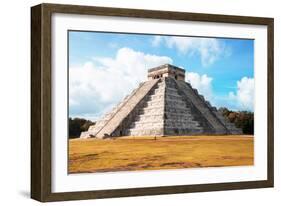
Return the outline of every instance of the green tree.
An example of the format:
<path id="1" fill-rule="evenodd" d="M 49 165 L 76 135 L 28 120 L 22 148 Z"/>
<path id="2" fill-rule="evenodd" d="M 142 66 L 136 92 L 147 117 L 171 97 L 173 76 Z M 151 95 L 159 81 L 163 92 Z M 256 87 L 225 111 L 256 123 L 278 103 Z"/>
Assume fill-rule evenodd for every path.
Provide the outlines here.
<path id="1" fill-rule="evenodd" d="M 231 122 L 235 124 L 236 127 L 241 128 L 244 134 L 254 134 L 254 113 L 249 111 L 237 111 L 239 112 L 228 110 L 227 108 L 223 107 L 218 109 L 220 113 Z"/>
<path id="2" fill-rule="evenodd" d="M 80 136 L 81 132 L 86 131 L 87 131 L 90 126 L 95 124 L 95 122 L 81 118 L 69 118 L 69 138 L 76 138 Z"/>

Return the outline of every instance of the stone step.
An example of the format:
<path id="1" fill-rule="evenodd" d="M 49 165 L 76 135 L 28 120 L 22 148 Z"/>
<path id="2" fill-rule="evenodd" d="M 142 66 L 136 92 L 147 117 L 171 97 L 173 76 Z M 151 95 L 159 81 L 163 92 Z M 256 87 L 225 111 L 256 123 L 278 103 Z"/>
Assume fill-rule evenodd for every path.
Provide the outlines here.
<path id="1" fill-rule="evenodd" d="M 187 117 L 192 117 L 194 116 L 190 113 L 190 109 L 189 108 L 185 108 L 186 112 L 180 112 L 183 110 L 176 110 L 176 112 L 173 111 L 173 112 L 168 111 L 166 107 L 165 109 L 166 109 L 164 113 L 165 114 L 165 118 L 170 119 L 175 119 L 175 118 L 179 119 Z M 175 108 L 170 108 L 173 109 L 177 109 Z"/>
<path id="2" fill-rule="evenodd" d="M 161 128 L 163 127 L 163 123 L 159 122 L 157 122 L 153 121 L 153 122 L 148 121 L 146 122 L 133 122 L 135 123 L 131 124 L 130 129 L 144 129 L 157 128 Z"/>
<path id="3" fill-rule="evenodd" d="M 185 136 L 186 134 L 193 135 L 202 134 L 204 130 L 201 128 L 187 129 L 171 128 L 166 128 L 165 131 L 166 135 L 181 135 Z"/>
<path id="4" fill-rule="evenodd" d="M 226 128 L 212 111 L 206 103 L 206 101 L 204 101 L 198 96 L 198 92 L 197 90 L 192 88 L 188 83 L 181 81 L 176 81 L 174 80 L 179 88 L 183 93 L 187 99 L 189 99 L 196 108 L 200 111 L 203 116 L 216 131 L 224 132 L 227 133 L 227 128 Z"/>
<path id="5" fill-rule="evenodd" d="M 144 99 L 158 83 L 160 79 L 154 80 L 148 81 L 142 84 L 127 101 L 122 106 L 112 117 L 96 135 L 98 138 L 102 138 L 107 135 L 111 135 L 117 128 L 128 115 L 135 109 L 142 99 Z"/>
<path id="6" fill-rule="evenodd" d="M 193 124 L 199 125 L 199 123 L 195 121 L 194 122 L 192 117 L 184 117 L 181 119 L 171 119 L 173 118 L 169 119 L 165 119 L 165 123 L 179 123 L 190 124 L 188 123 L 192 124 L 195 123 Z"/>
<path id="7" fill-rule="evenodd" d="M 152 129 L 142 130 L 143 129 L 136 130 L 134 129 L 127 131 L 127 134 L 131 136 L 159 136 L 159 134 L 163 134 L 163 129 L 159 128 L 154 128 L 156 129 Z"/>
<path id="8" fill-rule="evenodd" d="M 167 131 L 172 130 L 170 131 L 176 132 L 176 130 L 189 131 L 199 131 L 203 132 L 203 128 L 201 127 L 187 128 L 172 127 L 170 127 L 166 126 L 165 129 Z"/>
<path id="9" fill-rule="evenodd" d="M 193 128 L 200 127 L 199 123 L 195 122 L 194 123 L 191 119 L 190 121 L 182 122 L 175 122 L 173 121 L 169 122 L 165 121 L 164 126 L 167 127 L 172 127 L 187 128 Z"/>
<path id="10" fill-rule="evenodd" d="M 163 105 L 163 100 L 156 100 L 154 101 L 149 101 L 145 103 L 146 107 L 151 106 L 156 106 L 162 103 Z"/>
<path id="11" fill-rule="evenodd" d="M 140 121 L 147 121 L 151 120 L 158 121 L 159 119 L 162 120 L 164 115 L 164 113 L 160 114 L 156 113 L 158 114 L 149 113 L 151 114 L 147 114 L 139 115 L 135 118 L 135 122 Z"/>
<path id="12" fill-rule="evenodd" d="M 150 94 L 160 93 L 164 93 L 165 89 L 164 86 L 162 87 L 163 86 L 159 87 L 159 86 Z"/>
<path id="13" fill-rule="evenodd" d="M 186 103 L 182 101 L 170 100 L 166 100 L 165 103 L 165 105 L 175 107 L 186 108 Z"/>
<path id="14" fill-rule="evenodd" d="M 183 100 L 181 96 L 177 93 L 170 94 L 166 93 L 165 98 L 169 100 L 171 99 L 180 100 L 182 101 Z"/>
<path id="15" fill-rule="evenodd" d="M 163 94 L 159 94 L 155 95 L 157 94 L 152 95 L 147 98 L 147 101 L 161 100 L 163 101 L 164 93 Z"/>
<path id="16" fill-rule="evenodd" d="M 135 117 L 137 118 L 133 121 L 136 122 L 158 122 L 164 120 L 163 115 L 158 115 L 160 116 L 154 115 L 150 115 L 152 116 L 147 115 L 145 116 L 143 116 L 139 117 L 141 116 Z M 165 122 L 174 122 L 187 123 L 187 124 L 189 123 L 199 125 L 199 123 L 194 121 L 192 116 L 185 116 L 180 119 L 174 118 L 169 118 L 165 119 Z"/>
<path id="17" fill-rule="evenodd" d="M 190 111 L 190 109 L 185 107 L 178 107 L 176 108 L 171 106 L 167 107 L 169 106 L 165 107 L 165 113 L 176 113 L 174 114 L 189 113 Z"/>
<path id="18" fill-rule="evenodd" d="M 164 108 L 162 107 L 150 107 L 152 108 L 147 107 L 145 108 L 144 108 L 138 111 L 138 115 L 143 115 L 147 114 L 150 115 L 151 113 L 154 114 L 164 114 Z"/>

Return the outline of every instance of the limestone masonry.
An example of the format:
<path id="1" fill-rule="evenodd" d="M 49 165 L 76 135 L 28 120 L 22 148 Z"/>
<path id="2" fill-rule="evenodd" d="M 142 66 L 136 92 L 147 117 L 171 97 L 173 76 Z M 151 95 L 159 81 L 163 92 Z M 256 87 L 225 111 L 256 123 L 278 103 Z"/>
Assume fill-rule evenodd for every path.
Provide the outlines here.
<path id="1" fill-rule="evenodd" d="M 82 132 L 80 138 L 88 138 L 92 137 L 101 138 L 107 138 L 123 136 L 154 136 L 177 135 L 212 134 L 242 134 L 241 129 L 237 128 L 220 114 L 216 108 L 214 107 L 200 95 L 196 89 L 192 88 L 190 84 L 185 81 L 185 70 L 168 64 L 167 64 L 148 70 L 148 81 L 144 82 L 121 102 L 109 113 L 104 116 L 101 120 L 97 121 L 95 125 L 91 126 L 88 131 Z"/>

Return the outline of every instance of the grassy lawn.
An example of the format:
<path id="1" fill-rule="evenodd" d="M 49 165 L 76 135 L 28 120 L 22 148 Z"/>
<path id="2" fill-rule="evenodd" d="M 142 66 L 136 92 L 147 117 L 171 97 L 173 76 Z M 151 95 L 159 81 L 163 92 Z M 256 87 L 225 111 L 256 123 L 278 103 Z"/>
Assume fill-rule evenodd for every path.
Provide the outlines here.
<path id="1" fill-rule="evenodd" d="M 237 135 L 228 135 L 226 136 L 198 136 L 164 137 L 157 137 L 156 141 L 153 137 L 124 137 L 113 140 L 85 139 L 75 139 L 69 140 L 69 173 L 75 173 L 105 172 L 116 171 L 150 170 L 183 168 L 206 167 L 237 166 L 246 165 L 253 165 L 254 161 L 254 149 L 253 136 Z"/>

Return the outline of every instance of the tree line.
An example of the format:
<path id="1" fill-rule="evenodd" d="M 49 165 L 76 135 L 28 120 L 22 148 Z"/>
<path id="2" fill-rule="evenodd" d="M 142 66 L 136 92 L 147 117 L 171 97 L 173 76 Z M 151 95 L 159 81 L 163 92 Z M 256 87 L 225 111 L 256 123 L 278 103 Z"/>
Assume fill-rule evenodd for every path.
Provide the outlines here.
<path id="1" fill-rule="evenodd" d="M 76 138 L 80 136 L 81 132 L 86 131 L 87 131 L 90 126 L 95 124 L 95 122 L 81 118 L 69 118 L 69 138 Z"/>
<path id="2" fill-rule="evenodd" d="M 244 134 L 254 134 L 254 114 L 253 112 L 245 111 L 238 111 L 238 112 L 230 110 L 224 107 L 223 107 L 219 109 L 219 110 L 225 118 L 227 118 L 230 122 L 234 123 L 236 127 L 241 128 Z"/>
<path id="3" fill-rule="evenodd" d="M 231 122 L 235 124 L 236 127 L 241 128 L 244 134 L 254 134 L 254 114 L 253 112 L 245 111 L 238 111 L 238 112 L 230 110 L 224 107 L 220 108 L 219 107 L 219 112 L 221 112 L 223 116 Z M 69 138 L 76 138 L 80 136 L 81 132 L 86 131 L 87 131 L 90 126 L 95 124 L 95 122 L 81 118 L 69 118 Z"/>

